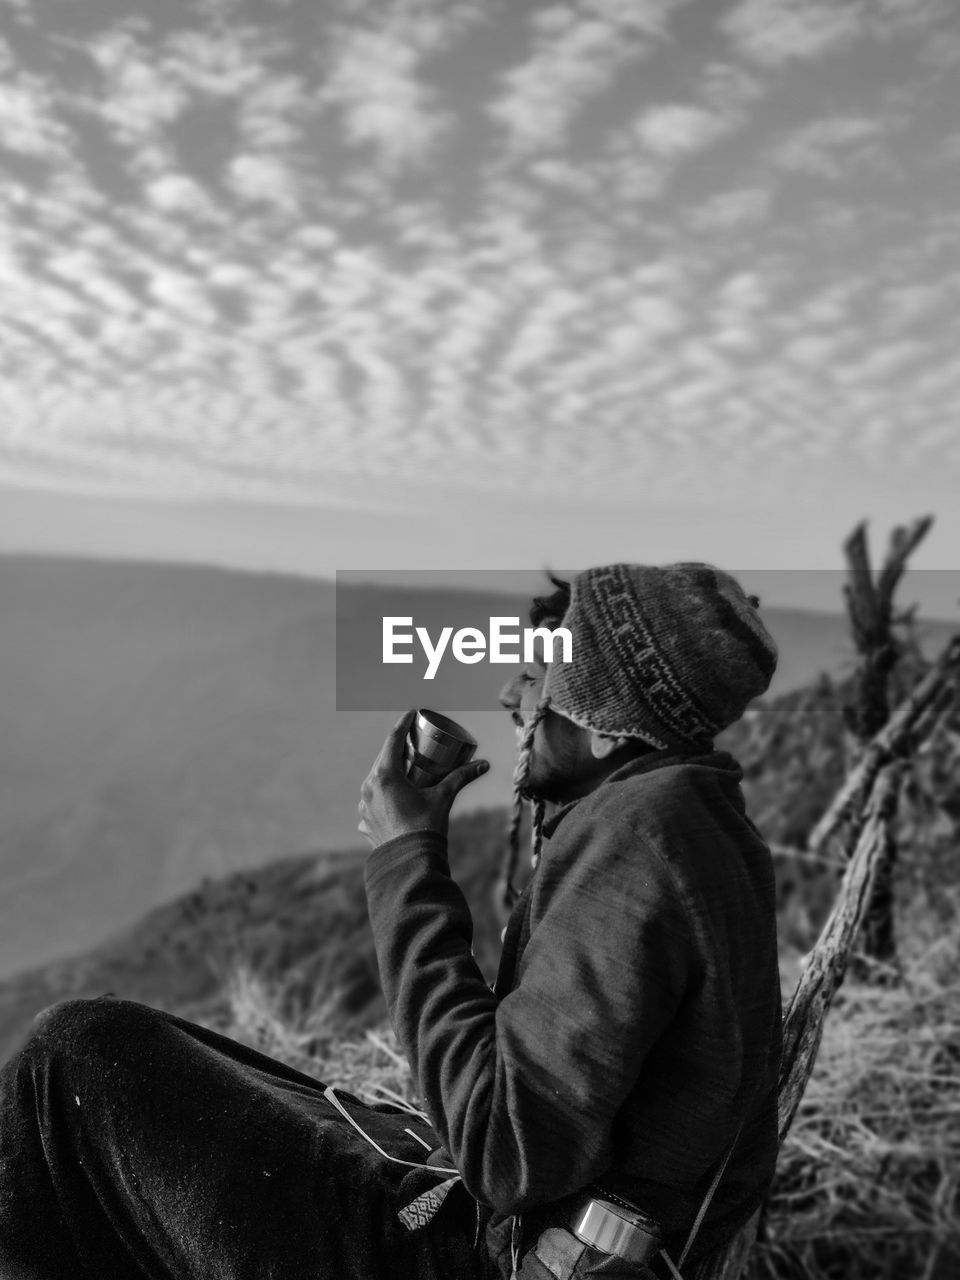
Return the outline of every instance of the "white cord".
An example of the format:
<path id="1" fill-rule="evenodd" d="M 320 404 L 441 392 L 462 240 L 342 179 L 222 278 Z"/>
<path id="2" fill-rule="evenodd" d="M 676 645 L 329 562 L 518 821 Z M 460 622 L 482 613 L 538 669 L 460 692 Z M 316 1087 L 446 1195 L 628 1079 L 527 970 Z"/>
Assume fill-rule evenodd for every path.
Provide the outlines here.
<path id="1" fill-rule="evenodd" d="M 429 1152 L 433 1150 L 430 1144 L 428 1143 L 411 1129 L 405 1126 L 404 1132 L 408 1133 L 417 1143 L 421 1145 Z"/>
<path id="2" fill-rule="evenodd" d="M 391 1155 L 382 1149 L 379 1145 L 360 1125 L 349 1113 L 336 1096 L 334 1086 L 327 1086 L 323 1091 L 323 1095 L 364 1139 L 384 1158 L 390 1161 L 407 1167 L 427 1169 L 438 1174 L 459 1175 L 458 1169 L 404 1160 Z"/>
<path id="3" fill-rule="evenodd" d="M 681 1273 L 673 1262 L 666 1250 L 662 1249 L 658 1252 L 666 1263 L 671 1273 L 675 1280 L 683 1280 Z"/>

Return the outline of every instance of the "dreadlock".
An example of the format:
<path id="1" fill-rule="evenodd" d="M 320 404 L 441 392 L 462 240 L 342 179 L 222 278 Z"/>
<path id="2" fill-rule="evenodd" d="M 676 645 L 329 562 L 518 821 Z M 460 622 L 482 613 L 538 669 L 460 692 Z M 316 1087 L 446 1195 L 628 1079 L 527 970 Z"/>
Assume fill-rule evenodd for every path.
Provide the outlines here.
<path id="1" fill-rule="evenodd" d="M 511 909 L 519 895 L 513 883 L 519 860 L 519 840 L 524 802 L 530 799 L 532 816 L 531 837 L 531 862 L 534 870 L 538 864 L 541 847 L 545 805 L 542 799 L 530 797 L 526 789 L 528 780 L 533 741 L 538 726 L 546 715 L 550 702 L 549 695 L 540 699 L 524 729 L 513 774 L 513 798 L 501 879 L 504 907 Z"/>
<path id="2" fill-rule="evenodd" d="M 539 701 L 524 729 L 513 774 L 513 796 L 501 877 L 502 900 L 505 908 L 510 911 L 519 895 L 513 883 L 519 861 L 519 839 L 524 803 L 531 801 L 531 862 L 534 870 L 538 864 L 541 848 L 545 806 L 543 799 L 531 797 L 527 791 L 531 756 L 536 730 L 549 709 L 550 698 L 545 694 Z M 554 590 L 549 595 L 534 597 L 529 612 L 531 624 L 535 627 L 548 620 L 560 623 L 571 602 L 570 582 L 548 572 L 547 577 Z"/>

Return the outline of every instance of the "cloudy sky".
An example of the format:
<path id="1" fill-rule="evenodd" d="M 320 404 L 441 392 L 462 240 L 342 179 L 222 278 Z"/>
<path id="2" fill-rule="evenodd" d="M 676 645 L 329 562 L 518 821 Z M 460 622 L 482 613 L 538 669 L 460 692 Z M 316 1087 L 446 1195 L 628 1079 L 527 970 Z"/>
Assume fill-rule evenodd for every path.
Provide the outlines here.
<path id="1" fill-rule="evenodd" d="M 931 509 L 938 521 L 925 564 L 951 567 L 960 538 L 960 146 L 960 7 L 955 0 L 80 0 L 0 0 L 0 547 L 207 558 L 320 571 L 368 565 L 508 564 L 686 556 L 803 567 L 837 562 L 839 539 L 861 515 L 886 526 Z"/>

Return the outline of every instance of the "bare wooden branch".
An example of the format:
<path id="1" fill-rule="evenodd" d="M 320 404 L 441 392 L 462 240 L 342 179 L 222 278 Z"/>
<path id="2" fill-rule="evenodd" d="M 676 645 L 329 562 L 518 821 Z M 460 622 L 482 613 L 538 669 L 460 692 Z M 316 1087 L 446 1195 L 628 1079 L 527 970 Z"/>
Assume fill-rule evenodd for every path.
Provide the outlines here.
<path id="1" fill-rule="evenodd" d="M 916 519 L 909 527 L 898 526 L 893 531 L 884 565 L 880 572 L 877 587 L 879 598 L 892 603 L 894 592 L 905 569 L 907 560 L 932 527 L 934 517 L 927 516 Z"/>
<path id="2" fill-rule="evenodd" d="M 843 588 L 855 644 L 858 652 L 864 652 L 877 625 L 878 600 L 871 567 L 865 522 L 861 522 L 854 529 L 844 544 L 844 553 L 848 567 L 847 580 Z"/>
<path id="3" fill-rule="evenodd" d="M 858 651 L 873 662 L 889 660 L 886 655 L 894 639 L 892 633 L 894 593 L 906 569 L 908 559 L 932 526 L 933 516 L 925 516 L 914 521 L 908 526 L 898 526 L 893 530 L 883 565 L 874 579 L 869 552 L 865 522 L 858 524 L 843 545 L 849 574 L 844 589 L 855 644 Z"/>
<path id="4" fill-rule="evenodd" d="M 882 727 L 890 714 L 889 691 L 891 674 L 906 647 L 895 629 L 903 619 L 894 617 L 894 596 L 910 556 L 932 526 L 932 517 L 926 516 L 893 530 L 883 565 L 875 578 L 872 571 L 865 524 L 858 524 L 843 546 L 848 570 L 844 591 L 854 645 L 862 660 L 855 677 L 855 697 L 844 707 L 844 717 L 849 734 L 847 742 L 848 767 L 855 766 L 863 747 Z"/>
<path id="5" fill-rule="evenodd" d="M 862 824 L 864 803 L 881 768 L 890 761 L 909 752 L 916 743 L 921 726 L 926 726 L 939 716 L 943 706 L 955 696 L 960 674 L 960 636 L 954 636 L 927 673 L 901 703 L 880 731 L 866 747 L 858 763 L 848 776 L 833 801 L 808 838 L 807 847 L 810 853 L 827 854 L 829 845 L 843 828 Z"/>
<path id="6" fill-rule="evenodd" d="M 902 765 L 898 762 L 887 764 L 877 776 L 857 843 L 846 869 L 833 910 L 804 969 L 784 1019 L 782 1062 L 779 1095 L 779 1141 L 783 1142 L 807 1084 L 821 1039 L 824 1019 L 845 974 L 852 946 L 867 912 L 876 875 L 892 836 L 891 825 L 896 813 Z"/>

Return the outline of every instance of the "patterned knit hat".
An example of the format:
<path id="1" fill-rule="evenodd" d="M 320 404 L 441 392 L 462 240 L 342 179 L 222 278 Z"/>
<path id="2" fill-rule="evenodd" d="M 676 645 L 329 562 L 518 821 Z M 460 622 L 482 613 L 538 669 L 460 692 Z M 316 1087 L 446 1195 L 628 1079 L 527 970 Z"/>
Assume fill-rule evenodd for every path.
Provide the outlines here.
<path id="1" fill-rule="evenodd" d="M 738 719 L 750 701 L 767 690 L 777 662 L 777 647 L 760 619 L 754 598 L 748 598 L 732 576 L 704 563 L 682 563 L 658 567 L 618 564 L 585 570 L 572 581 L 570 604 L 561 624 L 572 634 L 572 661 L 549 664 L 544 689 L 552 709 L 585 728 L 611 735 L 640 738 L 658 749 L 688 751 L 710 745 L 715 735 Z"/>

